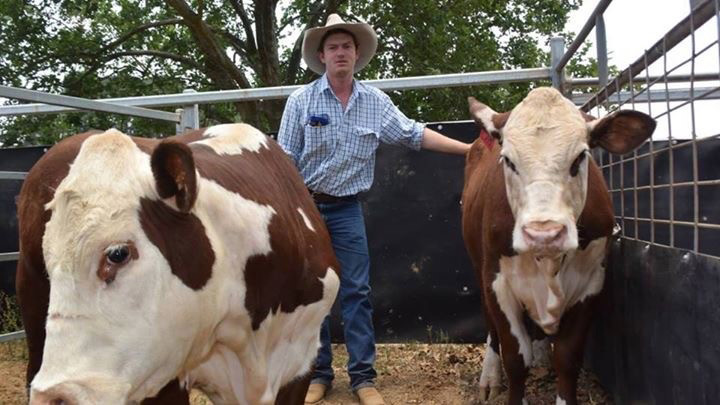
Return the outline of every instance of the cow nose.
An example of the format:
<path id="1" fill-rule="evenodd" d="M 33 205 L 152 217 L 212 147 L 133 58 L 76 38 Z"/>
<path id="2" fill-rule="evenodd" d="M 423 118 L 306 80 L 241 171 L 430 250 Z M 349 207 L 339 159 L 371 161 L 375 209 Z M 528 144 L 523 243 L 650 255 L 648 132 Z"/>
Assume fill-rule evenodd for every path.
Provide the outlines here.
<path id="1" fill-rule="evenodd" d="M 69 400 L 69 399 L 59 395 L 52 395 L 37 391 L 33 391 L 30 399 L 29 405 L 71 405 L 73 402 Z"/>
<path id="2" fill-rule="evenodd" d="M 563 242 L 567 234 L 567 230 L 566 226 L 554 221 L 533 221 L 523 226 L 523 235 L 527 243 L 532 246 L 539 246 L 558 245 Z"/>

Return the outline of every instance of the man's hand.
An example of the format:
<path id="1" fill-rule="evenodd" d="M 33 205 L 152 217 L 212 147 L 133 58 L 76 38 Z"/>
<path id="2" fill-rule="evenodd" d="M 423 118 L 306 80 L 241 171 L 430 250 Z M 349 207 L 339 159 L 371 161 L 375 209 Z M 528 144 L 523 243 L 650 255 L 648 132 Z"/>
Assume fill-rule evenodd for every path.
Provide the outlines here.
<path id="1" fill-rule="evenodd" d="M 422 148 L 434 151 L 453 154 L 462 155 L 466 154 L 470 150 L 471 144 L 461 142 L 443 135 L 426 127 L 423 132 L 423 137 L 421 145 Z"/>

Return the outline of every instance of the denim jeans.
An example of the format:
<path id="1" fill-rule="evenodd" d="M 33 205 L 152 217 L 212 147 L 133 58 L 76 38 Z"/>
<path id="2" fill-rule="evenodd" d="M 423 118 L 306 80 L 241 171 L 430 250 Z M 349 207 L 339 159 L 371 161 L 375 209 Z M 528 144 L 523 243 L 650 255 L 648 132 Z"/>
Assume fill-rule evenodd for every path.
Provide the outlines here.
<path id="1" fill-rule="evenodd" d="M 330 234 L 334 251 L 341 267 L 340 288 L 338 297 L 340 302 L 345 342 L 349 357 L 347 366 L 351 386 L 354 391 L 360 388 L 373 385 L 377 374 L 374 368 L 375 354 L 375 341 L 370 298 L 369 271 L 369 253 L 361 204 L 357 201 L 326 204 L 316 204 L 324 219 Z M 331 342 L 329 320 L 329 315 L 324 321 L 321 328 L 321 344 L 315 364 L 313 381 L 330 385 L 333 379 Z"/>

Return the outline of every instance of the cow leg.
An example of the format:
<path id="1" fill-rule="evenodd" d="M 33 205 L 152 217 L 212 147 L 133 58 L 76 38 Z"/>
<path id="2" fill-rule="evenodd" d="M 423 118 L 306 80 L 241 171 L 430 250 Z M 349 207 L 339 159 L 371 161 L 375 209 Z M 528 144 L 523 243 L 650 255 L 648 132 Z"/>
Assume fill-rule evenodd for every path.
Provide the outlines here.
<path id="1" fill-rule="evenodd" d="M 281 388 L 276 398 L 275 405 L 300 405 L 304 404 L 304 400 L 312 377 L 312 371 L 303 376 L 295 379 Z"/>
<path id="2" fill-rule="evenodd" d="M 145 399 L 140 403 L 143 405 L 190 405 L 189 397 L 189 393 L 187 390 L 180 386 L 179 381 L 176 379 L 168 383 L 155 397 Z"/>
<path id="3" fill-rule="evenodd" d="M 499 344 L 499 340 L 495 328 L 489 315 L 486 306 L 484 306 L 485 317 L 488 331 L 485 354 L 483 361 L 479 385 L 480 390 L 479 397 L 482 402 L 492 399 L 499 394 L 500 390 L 502 373 L 501 366 Z"/>
<path id="4" fill-rule="evenodd" d="M 493 295 L 485 295 L 492 298 L 486 300 L 488 311 L 492 316 L 500 342 L 502 360 L 509 384 L 509 392 L 508 405 L 519 405 L 527 403 L 524 398 L 525 382 L 528 372 L 528 368 L 532 360 L 532 345 L 528 334 L 523 322 L 523 309 L 514 297 L 506 280 L 502 274 L 498 274 L 492 285 Z"/>
<path id="5" fill-rule="evenodd" d="M 564 315 L 558 332 L 554 339 L 553 361 L 558 377 L 558 396 L 556 402 L 569 405 L 577 404 L 576 396 L 578 375 L 582 364 L 585 342 L 591 321 L 592 313 L 597 297 L 588 297 L 582 302 L 577 304 Z"/>
<path id="6" fill-rule="evenodd" d="M 32 266 L 22 254 L 18 261 L 16 276 L 16 291 L 25 332 L 29 358 L 26 371 L 26 388 L 29 389 L 30 383 L 41 367 L 45 337 L 45 328 L 49 299 L 49 282 L 43 265 L 40 270 Z"/>

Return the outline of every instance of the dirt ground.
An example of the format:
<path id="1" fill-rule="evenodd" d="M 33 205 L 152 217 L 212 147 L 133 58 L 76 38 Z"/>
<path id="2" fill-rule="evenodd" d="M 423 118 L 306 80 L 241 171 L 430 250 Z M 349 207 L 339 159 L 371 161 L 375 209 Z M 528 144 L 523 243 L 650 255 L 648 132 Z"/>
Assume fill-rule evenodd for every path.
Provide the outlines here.
<path id="1" fill-rule="evenodd" d="M 431 344 L 411 343 L 379 345 L 376 366 L 378 373 L 377 386 L 388 404 L 465 405 L 478 404 L 477 389 L 484 350 L 483 345 Z M 27 400 L 24 388 L 24 374 L 27 355 L 23 341 L 0 344 L 0 404 L 5 405 L 25 404 Z M 539 367 L 531 370 L 526 389 L 526 398 L 529 404 L 555 404 L 555 375 L 551 369 Z M 334 351 L 334 366 L 336 377 L 332 390 L 324 403 L 328 405 L 346 405 L 358 403 L 356 397 L 350 392 L 347 374 L 343 370 L 348 357 L 343 346 L 335 346 Z M 612 403 L 595 378 L 583 371 L 579 383 L 579 401 L 583 404 L 608 404 Z M 199 392 L 192 392 L 192 405 L 211 405 L 209 401 Z M 491 401 L 490 405 L 504 404 L 507 398 L 504 391 L 500 396 Z"/>

